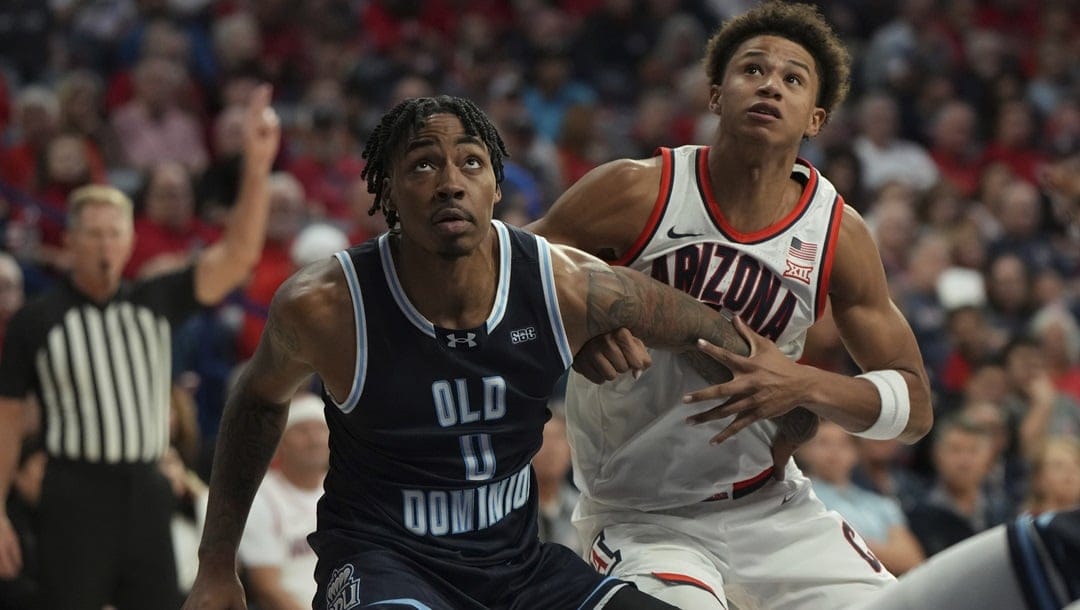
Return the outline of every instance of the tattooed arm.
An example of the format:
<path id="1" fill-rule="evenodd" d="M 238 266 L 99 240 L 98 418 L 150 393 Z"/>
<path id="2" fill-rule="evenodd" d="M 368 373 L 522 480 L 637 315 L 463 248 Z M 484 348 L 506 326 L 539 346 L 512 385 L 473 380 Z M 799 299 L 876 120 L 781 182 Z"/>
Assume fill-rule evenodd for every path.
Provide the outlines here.
<path id="1" fill-rule="evenodd" d="M 236 571 L 237 549 L 253 499 L 283 433 L 289 402 L 299 387 L 314 370 L 313 347 L 327 334 L 325 317 L 328 267 L 316 264 L 316 269 L 305 269 L 292 277 L 280 287 L 271 304 L 266 327 L 255 354 L 242 373 L 228 400 L 223 414 L 211 479 L 206 521 L 199 550 L 199 571 L 185 608 L 244 608 L 244 596 Z"/>
<path id="2" fill-rule="evenodd" d="M 684 353 L 707 380 L 717 383 L 731 379 L 730 372 L 711 357 L 697 357 L 696 341 L 702 339 L 741 355 L 748 354 L 748 346 L 727 318 L 684 293 L 661 283 L 639 272 L 621 267 L 611 267 L 602 261 L 576 249 L 552 245 L 552 258 L 560 307 L 568 339 L 574 352 L 592 337 L 624 327 L 650 346 Z"/>

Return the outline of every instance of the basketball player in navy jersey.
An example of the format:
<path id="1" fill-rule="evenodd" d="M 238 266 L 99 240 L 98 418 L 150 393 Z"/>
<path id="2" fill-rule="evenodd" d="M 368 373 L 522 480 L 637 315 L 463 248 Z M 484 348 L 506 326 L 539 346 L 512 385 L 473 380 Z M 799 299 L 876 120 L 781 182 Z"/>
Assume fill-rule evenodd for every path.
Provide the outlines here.
<path id="1" fill-rule="evenodd" d="M 710 145 L 662 149 L 650 160 L 616 160 L 590 172 L 561 196 L 547 215 L 528 228 L 556 242 L 581 248 L 615 264 L 631 266 L 731 315 L 752 349 L 748 358 L 711 347 L 704 348 L 733 372 L 734 380 L 710 387 L 681 356 L 657 352 L 641 378 L 625 375 L 599 386 L 573 373 L 567 387 L 567 417 L 576 481 L 583 494 L 574 518 L 594 566 L 601 572 L 632 580 L 642 589 L 685 609 L 722 609 L 730 596 L 736 605 L 780 609 L 847 607 L 894 581 L 850 526 L 823 506 L 790 458 L 792 444 L 813 431 L 818 416 L 833 420 L 854 434 L 913 442 L 927 433 L 933 421 L 925 370 L 911 329 L 890 299 L 881 260 L 865 223 L 816 169 L 796 156 L 802 139 L 816 136 L 846 93 L 850 59 L 836 35 L 813 6 L 772 1 L 727 22 L 709 41 L 705 64 L 711 84 L 708 107 L 720 120 Z M 808 330 L 829 304 L 848 351 L 865 373 L 853 378 L 797 364 Z M 600 347 L 595 363 L 575 367 L 597 378 L 609 378 L 643 360 L 642 354 Z"/>
<path id="2" fill-rule="evenodd" d="M 309 539 L 319 557 L 314 607 L 341 610 L 359 607 L 437 609 L 671 608 L 618 580 L 599 574 L 565 547 L 537 541 L 537 492 L 529 461 L 539 448 L 553 386 L 588 338 L 625 326 L 653 347 L 696 351 L 698 337 L 749 353 L 729 322 L 713 309 L 636 271 L 614 268 L 593 257 L 492 220 L 493 205 L 501 198 L 503 142 L 489 121 L 470 101 L 445 96 L 407 100 L 385 115 L 367 143 L 365 173 L 378 210 L 385 212 L 391 232 L 300 271 L 282 286 L 272 302 L 267 326 L 253 359 L 240 378 L 224 414 L 212 477 L 198 576 L 185 608 L 244 608 L 244 596 L 235 569 L 237 547 L 252 498 L 282 432 L 288 400 L 312 372 L 322 379 L 332 459 L 319 509 L 318 529 Z M 724 371 L 714 362 L 706 375 Z"/>

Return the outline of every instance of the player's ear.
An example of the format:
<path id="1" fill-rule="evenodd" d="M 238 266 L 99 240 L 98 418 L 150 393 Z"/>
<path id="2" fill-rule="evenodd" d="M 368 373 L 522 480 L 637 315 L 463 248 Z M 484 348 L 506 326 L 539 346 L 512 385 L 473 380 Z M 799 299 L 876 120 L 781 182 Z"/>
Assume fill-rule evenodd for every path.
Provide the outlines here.
<path id="1" fill-rule="evenodd" d="M 708 107 L 709 111 L 715 114 L 718 113 L 721 104 L 722 90 L 720 84 L 710 84 Z"/>
<path id="2" fill-rule="evenodd" d="M 804 132 L 804 137 L 808 138 L 812 138 L 816 136 L 824 125 L 827 118 L 827 111 L 821 107 L 816 107 L 812 113 L 808 122 L 807 128 Z"/>
<path id="3" fill-rule="evenodd" d="M 495 189 L 494 200 L 495 205 L 501 201 L 502 197 L 501 185 L 497 184 Z"/>

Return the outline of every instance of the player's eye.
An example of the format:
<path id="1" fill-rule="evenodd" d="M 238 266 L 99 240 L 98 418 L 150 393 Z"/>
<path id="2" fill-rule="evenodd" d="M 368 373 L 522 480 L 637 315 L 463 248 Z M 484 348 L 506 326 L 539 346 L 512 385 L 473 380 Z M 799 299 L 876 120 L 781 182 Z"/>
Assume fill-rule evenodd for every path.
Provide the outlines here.
<path id="1" fill-rule="evenodd" d="M 469 156 L 465 161 L 465 167 L 471 169 L 479 169 L 483 164 L 480 158 L 473 156 Z"/>
<path id="2" fill-rule="evenodd" d="M 423 171 L 427 171 L 435 168 L 434 166 L 429 160 L 423 159 L 416 162 L 413 166 L 414 170 Z"/>
<path id="3" fill-rule="evenodd" d="M 761 73 L 761 69 L 758 65 L 754 64 L 749 64 L 745 69 L 746 74 L 756 74 Z"/>
<path id="4" fill-rule="evenodd" d="M 787 81 L 794 84 L 799 84 L 801 85 L 803 81 L 801 77 L 795 74 L 789 74 L 786 78 Z"/>

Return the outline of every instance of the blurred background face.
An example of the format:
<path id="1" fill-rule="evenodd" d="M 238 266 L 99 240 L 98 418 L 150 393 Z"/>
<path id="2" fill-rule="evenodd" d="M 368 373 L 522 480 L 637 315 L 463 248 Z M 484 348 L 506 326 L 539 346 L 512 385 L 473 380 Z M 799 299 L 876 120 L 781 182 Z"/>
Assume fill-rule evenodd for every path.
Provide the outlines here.
<path id="1" fill-rule="evenodd" d="M 164 163 L 155 167 L 152 172 L 145 199 L 145 214 L 148 219 L 160 225 L 178 230 L 185 229 L 194 217 L 194 196 L 190 179 L 186 171 L 181 165 L 174 163 Z"/>
<path id="2" fill-rule="evenodd" d="M 896 105 L 892 99 L 881 96 L 874 96 L 866 99 L 860 110 L 860 126 L 862 133 L 874 143 L 880 145 L 884 145 L 894 138 L 897 130 L 898 122 Z"/>
<path id="3" fill-rule="evenodd" d="M 1014 387 L 1022 388 L 1027 386 L 1034 379 L 1046 372 L 1045 358 L 1037 346 L 1021 345 L 1013 348 L 1006 357 L 1006 370 L 1009 381 Z"/>
<path id="4" fill-rule="evenodd" d="M 329 466 L 329 431 L 326 423 L 318 420 L 309 420 L 291 424 L 284 433 L 278 451 L 283 464 L 287 464 L 291 467 L 309 472 L 326 471 Z"/>
<path id="5" fill-rule="evenodd" d="M 1017 180 L 1012 182 L 1004 189 L 1000 204 L 998 216 L 1004 231 L 1009 235 L 1017 237 L 1029 237 L 1035 234 L 1042 221 L 1041 209 L 1038 191 L 1032 186 L 1026 182 Z"/>
<path id="6" fill-rule="evenodd" d="M 963 417 L 984 430 L 990 435 L 992 448 L 992 461 L 996 461 L 997 457 L 1001 455 L 1005 448 L 1008 441 L 1008 430 L 1005 415 L 997 405 L 989 402 L 977 402 L 967 404 L 962 410 Z"/>
<path id="7" fill-rule="evenodd" d="M 845 484 L 849 481 L 851 472 L 858 460 L 858 454 L 854 438 L 836 423 L 822 421 L 817 434 L 807 445 L 803 450 L 803 455 L 815 477 L 834 484 Z"/>
<path id="8" fill-rule="evenodd" d="M 243 106 L 234 105 L 228 107 L 218 115 L 214 128 L 214 136 L 215 152 L 218 157 L 223 157 L 233 155 L 238 155 L 242 152 L 244 143 L 244 124 L 245 112 Z"/>
<path id="9" fill-rule="evenodd" d="M 965 398 L 971 402 L 988 402 L 992 404 L 999 404 L 1008 392 L 1008 377 L 1004 368 L 997 365 L 984 364 L 974 370 L 965 389 Z"/>
<path id="10" fill-rule="evenodd" d="M 279 242 L 289 242 L 303 226 L 305 211 L 304 193 L 300 184 L 291 175 L 279 174 L 271 178 L 269 191 L 270 207 L 267 228 L 267 239 Z"/>
<path id="11" fill-rule="evenodd" d="M 71 225 L 67 233 L 67 247 L 72 256 L 71 268 L 74 276 L 88 279 L 92 278 L 98 281 L 118 282 L 123 269 L 131 255 L 134 242 L 133 228 L 130 216 L 114 205 L 92 202 L 85 205 L 80 211 L 77 217 L 71 218 Z"/>
<path id="12" fill-rule="evenodd" d="M 1026 267 L 1020 259 L 1014 256 L 1006 255 L 998 258 L 991 264 L 987 286 L 992 302 L 1001 310 L 1007 312 L 1015 312 L 1023 310 L 1028 303 L 1029 293 L 1029 279 Z"/>
<path id="13" fill-rule="evenodd" d="M 89 179 L 89 166 L 86 154 L 86 148 L 81 138 L 71 135 L 65 135 L 54 138 L 49 144 L 46 155 L 46 162 L 47 174 L 50 182 L 58 184 L 76 186 L 81 185 Z"/>
<path id="14" fill-rule="evenodd" d="M 934 448 L 934 462 L 941 481 L 950 489 L 969 491 L 977 489 L 987 474 L 991 465 L 992 449 L 990 440 L 986 435 L 957 428 L 953 428 L 945 432 Z"/>
<path id="15" fill-rule="evenodd" d="M 1075 442 L 1059 441 L 1051 441 L 1044 451 L 1036 468 L 1032 483 L 1039 495 L 1054 509 L 1062 509 L 1080 506 L 1080 447 Z"/>
<path id="16" fill-rule="evenodd" d="M 964 153 L 972 143 L 976 121 L 976 115 L 969 105 L 958 102 L 949 104 L 942 111 L 933 129 L 933 138 L 935 147 L 954 154 Z"/>

